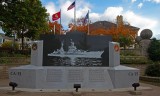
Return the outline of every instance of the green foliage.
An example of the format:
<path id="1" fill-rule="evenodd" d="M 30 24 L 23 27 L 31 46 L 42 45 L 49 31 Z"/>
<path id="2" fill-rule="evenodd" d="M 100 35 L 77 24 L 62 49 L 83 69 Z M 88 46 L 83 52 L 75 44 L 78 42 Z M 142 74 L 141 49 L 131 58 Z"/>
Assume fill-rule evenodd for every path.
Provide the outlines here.
<path id="1" fill-rule="evenodd" d="M 9 63 L 8 59 L 1 59 L 0 57 L 0 64 L 5 64 Z"/>
<path id="2" fill-rule="evenodd" d="M 4 5 L 0 4 L 1 11 L 0 12 L 0 25 L 7 36 L 11 36 L 13 33 L 13 32 L 17 34 L 18 38 L 22 38 L 22 50 L 23 48 L 23 38 L 26 37 L 30 38 L 31 39 L 37 39 L 41 33 L 48 30 L 49 29 L 48 26 L 47 22 L 48 14 L 46 13 L 47 11 L 44 6 L 43 8 L 40 0 L 4 0 L 6 1 L 6 5 Z M 0 2 L 1 4 L 3 0 Z"/>
<path id="3" fill-rule="evenodd" d="M 145 73 L 145 75 L 155 77 L 160 77 L 160 64 L 154 64 L 150 65 L 146 68 Z"/>
<path id="4" fill-rule="evenodd" d="M 2 48 L 7 48 L 14 49 L 18 49 L 18 43 L 15 42 L 15 43 L 12 41 L 6 41 L 2 44 Z"/>
<path id="5" fill-rule="evenodd" d="M 11 64 L 28 64 L 29 63 L 28 59 L 29 60 L 28 56 L 27 58 L 25 57 L 3 57 L 1 58 L 0 59 L 0 64 L 8 64 L 6 65 Z"/>
<path id="6" fill-rule="evenodd" d="M 152 39 L 151 43 L 148 49 L 148 54 L 150 59 L 154 61 L 160 61 L 160 42 L 154 38 L 155 39 Z"/>
<path id="7" fill-rule="evenodd" d="M 5 52 L 0 52 L 0 57 L 9 57 L 11 55 L 9 53 Z"/>
<path id="8" fill-rule="evenodd" d="M 126 50 L 124 50 L 120 52 L 120 55 L 123 56 L 139 56 L 138 53 L 137 55 L 135 51 Z"/>
<path id="9" fill-rule="evenodd" d="M 29 55 L 19 54 L 21 53 L 16 53 L 12 54 L 14 53 L 4 52 L 0 52 L 0 57 L 27 57 L 28 56 L 29 58 Z"/>
<path id="10" fill-rule="evenodd" d="M 129 35 L 127 36 L 120 35 L 119 40 L 120 45 L 122 48 L 123 46 L 125 50 L 126 48 L 126 47 L 131 45 L 132 44 L 132 40 L 130 36 Z"/>
<path id="11" fill-rule="evenodd" d="M 148 62 L 150 62 L 146 57 L 138 56 L 121 56 L 120 61 L 121 64 L 148 64 Z"/>

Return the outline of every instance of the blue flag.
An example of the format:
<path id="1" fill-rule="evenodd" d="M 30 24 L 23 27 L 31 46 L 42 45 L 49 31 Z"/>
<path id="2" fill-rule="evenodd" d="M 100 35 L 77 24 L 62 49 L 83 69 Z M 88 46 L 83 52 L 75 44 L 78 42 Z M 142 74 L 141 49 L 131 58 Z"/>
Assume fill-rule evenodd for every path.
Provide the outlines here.
<path id="1" fill-rule="evenodd" d="M 89 19 L 89 10 L 84 19 L 84 25 L 87 21 L 87 19 Z"/>

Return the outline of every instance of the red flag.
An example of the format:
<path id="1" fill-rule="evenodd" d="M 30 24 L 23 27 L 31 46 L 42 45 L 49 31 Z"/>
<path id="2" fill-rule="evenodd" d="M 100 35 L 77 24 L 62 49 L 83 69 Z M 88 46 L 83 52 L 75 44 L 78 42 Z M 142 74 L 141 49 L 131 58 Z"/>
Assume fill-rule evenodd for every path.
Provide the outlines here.
<path id="1" fill-rule="evenodd" d="M 67 11 L 75 7 L 75 1 L 68 7 Z"/>
<path id="2" fill-rule="evenodd" d="M 52 20 L 55 21 L 53 20 L 58 20 L 60 18 L 61 12 L 60 11 L 52 15 Z"/>

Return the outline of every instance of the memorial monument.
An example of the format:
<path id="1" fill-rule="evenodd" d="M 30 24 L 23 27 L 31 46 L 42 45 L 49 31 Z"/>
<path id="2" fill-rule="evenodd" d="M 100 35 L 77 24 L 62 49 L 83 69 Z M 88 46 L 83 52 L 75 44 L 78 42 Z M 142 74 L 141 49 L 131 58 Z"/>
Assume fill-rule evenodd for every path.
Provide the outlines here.
<path id="1" fill-rule="evenodd" d="M 128 67 L 120 65 L 120 48 L 119 43 L 115 42 L 111 42 L 111 41 L 108 37 L 102 36 L 95 37 L 89 36 L 83 37 L 84 42 L 77 38 L 72 38 L 73 34 L 68 36 L 48 36 L 44 38 L 50 38 L 48 41 L 45 39 L 38 41 L 33 41 L 31 51 L 31 63 L 32 64 L 13 68 L 9 69 L 9 77 L 10 81 L 18 84 L 18 87 L 22 88 L 45 89 L 58 89 L 56 90 L 65 89 L 73 89 L 74 84 L 80 84 L 82 89 L 93 89 L 97 90 L 102 89 L 108 89 L 121 88 L 132 87 L 132 83 L 139 83 L 139 70 L 135 68 Z M 97 45 L 102 43 L 105 44 L 97 47 L 92 41 L 96 40 Z M 86 45 L 84 47 L 77 44 Z M 57 44 L 59 46 L 51 45 L 53 44 Z M 86 36 L 82 34 L 78 36 Z M 100 39 L 94 39 L 98 37 Z"/>
<path id="2" fill-rule="evenodd" d="M 141 31 L 140 36 L 142 39 L 140 40 L 141 52 L 143 56 L 148 56 L 148 52 L 147 51 L 151 42 L 151 38 L 153 34 L 151 30 L 149 29 L 145 29 Z"/>

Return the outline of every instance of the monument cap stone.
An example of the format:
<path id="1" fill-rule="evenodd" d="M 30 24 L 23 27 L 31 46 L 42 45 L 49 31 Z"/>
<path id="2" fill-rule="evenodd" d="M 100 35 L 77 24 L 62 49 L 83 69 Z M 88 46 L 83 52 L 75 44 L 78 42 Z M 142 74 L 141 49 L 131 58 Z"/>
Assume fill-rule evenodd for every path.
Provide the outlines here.
<path id="1" fill-rule="evenodd" d="M 140 36 L 142 39 L 150 39 L 151 38 L 153 34 L 151 30 L 149 29 L 145 29 L 141 31 Z"/>
<path id="2" fill-rule="evenodd" d="M 113 67 L 121 65 L 120 64 L 120 48 L 119 43 L 115 42 L 109 42 L 109 67 Z"/>
<path id="3" fill-rule="evenodd" d="M 43 41 L 42 40 L 40 41 L 33 41 L 31 44 L 31 65 L 40 66 L 42 66 L 43 54 Z"/>

